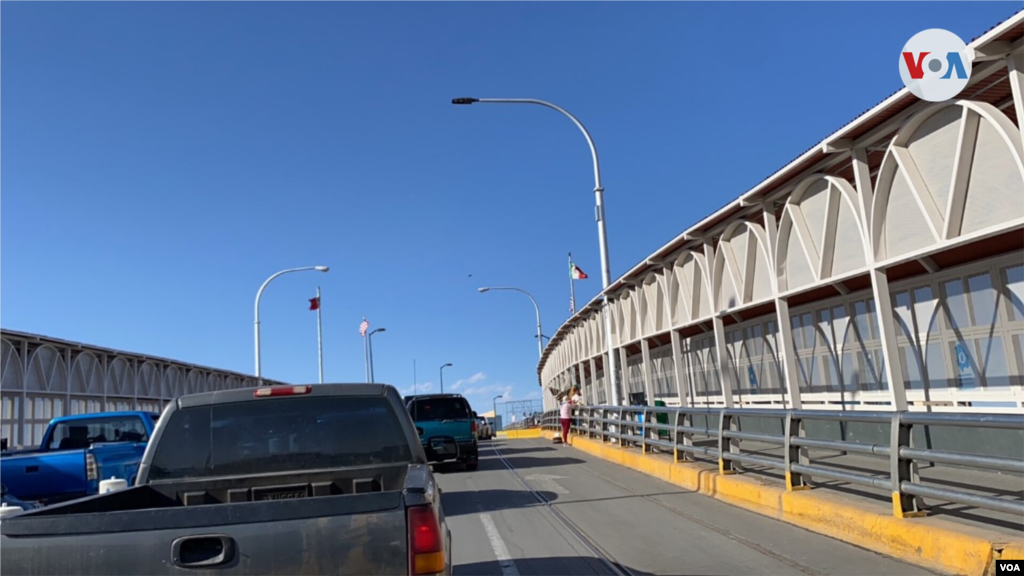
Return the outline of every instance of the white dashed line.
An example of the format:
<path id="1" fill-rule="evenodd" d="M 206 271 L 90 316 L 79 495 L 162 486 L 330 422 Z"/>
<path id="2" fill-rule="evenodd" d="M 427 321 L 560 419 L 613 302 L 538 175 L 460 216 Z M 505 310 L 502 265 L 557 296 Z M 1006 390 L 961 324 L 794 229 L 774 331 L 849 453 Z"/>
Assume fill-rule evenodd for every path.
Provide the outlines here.
<path id="1" fill-rule="evenodd" d="M 508 551 L 507 547 L 502 539 L 498 530 L 491 517 L 487 514 L 481 514 L 480 519 L 484 527 L 485 531 L 500 565 L 503 576 L 521 576 Z"/>

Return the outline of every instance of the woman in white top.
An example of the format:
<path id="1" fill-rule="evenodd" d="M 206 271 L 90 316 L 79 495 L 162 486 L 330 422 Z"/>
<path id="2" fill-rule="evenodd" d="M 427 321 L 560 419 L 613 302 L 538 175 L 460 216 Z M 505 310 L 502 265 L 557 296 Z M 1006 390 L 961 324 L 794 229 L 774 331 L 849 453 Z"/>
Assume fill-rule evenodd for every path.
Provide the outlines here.
<path id="1" fill-rule="evenodd" d="M 560 419 L 563 444 L 567 444 L 569 431 L 572 420 L 572 410 L 574 405 L 578 402 L 580 398 L 578 389 L 574 387 L 568 394 L 564 396 L 560 408 Z"/>

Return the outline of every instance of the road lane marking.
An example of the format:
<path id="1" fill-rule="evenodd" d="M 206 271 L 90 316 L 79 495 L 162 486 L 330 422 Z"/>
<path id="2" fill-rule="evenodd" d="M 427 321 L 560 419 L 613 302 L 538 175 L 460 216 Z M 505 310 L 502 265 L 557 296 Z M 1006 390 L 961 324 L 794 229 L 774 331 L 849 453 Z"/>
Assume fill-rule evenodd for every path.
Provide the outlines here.
<path id="1" fill-rule="evenodd" d="M 594 541 L 584 534 L 582 530 L 570 520 L 540 492 L 534 489 L 518 472 L 497 446 L 491 446 L 494 452 L 511 475 L 541 504 L 546 508 L 548 512 L 570 532 L 585 547 L 616 576 L 633 576 L 633 572 L 626 567 L 618 563 L 609 553 L 605 551 Z"/>
<path id="2" fill-rule="evenodd" d="M 560 485 L 556 480 L 561 479 L 568 479 L 567 477 L 561 476 L 542 474 L 532 474 L 523 478 L 528 481 L 532 481 L 540 486 L 541 489 L 557 494 L 565 495 L 569 493 L 567 489 Z"/>
<path id="3" fill-rule="evenodd" d="M 502 572 L 503 576 L 521 576 L 508 551 L 507 547 L 501 537 L 497 528 L 489 514 L 480 514 L 480 518 L 497 559 L 498 559 Z"/>

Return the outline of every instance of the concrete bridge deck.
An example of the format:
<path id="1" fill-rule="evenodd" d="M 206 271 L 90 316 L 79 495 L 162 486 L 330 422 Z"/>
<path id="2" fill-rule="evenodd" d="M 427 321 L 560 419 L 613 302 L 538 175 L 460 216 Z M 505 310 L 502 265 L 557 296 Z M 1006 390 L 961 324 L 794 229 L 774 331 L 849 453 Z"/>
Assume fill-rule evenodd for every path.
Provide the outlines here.
<path id="1" fill-rule="evenodd" d="M 915 575 L 937 573 L 715 500 L 567 446 L 552 445 L 547 439 L 500 439 L 482 445 L 480 468 L 470 473 L 458 467 L 438 466 L 443 502 L 453 534 L 453 562 L 455 575 L 508 576 L 522 575 L 659 574 Z"/>

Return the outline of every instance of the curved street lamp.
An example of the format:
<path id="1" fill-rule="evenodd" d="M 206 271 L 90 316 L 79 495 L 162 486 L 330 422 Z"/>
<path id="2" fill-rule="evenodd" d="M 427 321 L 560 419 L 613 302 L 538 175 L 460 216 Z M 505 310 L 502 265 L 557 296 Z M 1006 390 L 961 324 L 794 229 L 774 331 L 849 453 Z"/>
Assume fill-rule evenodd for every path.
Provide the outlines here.
<path id="1" fill-rule="evenodd" d="M 439 375 L 440 393 L 444 394 L 443 393 L 443 372 L 444 368 L 453 366 L 452 363 L 446 363 L 440 367 L 439 371 Z"/>
<path id="2" fill-rule="evenodd" d="M 526 291 L 522 289 L 514 287 L 482 287 L 477 290 L 481 293 L 492 291 L 507 290 L 520 292 L 528 297 L 534 305 L 536 313 L 536 320 L 538 347 L 539 357 L 542 357 L 543 353 L 543 340 L 540 311 L 536 300 Z"/>
<path id="3" fill-rule="evenodd" d="M 496 406 L 496 400 L 500 398 L 504 398 L 504 395 L 499 395 L 492 398 L 493 421 L 492 428 L 495 434 L 498 430 L 498 426 Z"/>
<path id="4" fill-rule="evenodd" d="M 375 377 L 372 344 L 372 336 L 379 332 L 386 332 L 386 328 L 382 327 L 369 332 L 367 336 L 368 360 L 368 372 L 369 378 L 368 382 L 371 383 L 375 382 Z"/>
<path id="5" fill-rule="evenodd" d="M 543 100 L 519 98 L 475 98 L 466 97 L 452 99 L 452 105 L 470 105 L 475 103 L 530 104 L 543 106 L 554 110 L 564 115 L 576 125 L 586 138 L 592 155 L 595 184 L 595 214 L 598 226 L 600 252 L 602 263 L 602 274 L 603 288 L 602 293 L 605 339 L 607 343 L 608 361 L 608 370 L 611 392 L 612 405 L 619 404 L 618 386 L 616 381 L 617 373 L 617 361 L 612 338 L 610 299 L 606 292 L 610 284 L 610 264 L 604 211 L 603 194 L 604 190 L 601 181 L 598 154 L 593 139 L 583 124 L 574 116 L 565 109 Z"/>
<path id="6" fill-rule="evenodd" d="M 296 272 L 309 271 L 319 271 L 325 273 L 329 271 L 329 266 L 310 266 L 283 270 L 272 275 L 260 286 L 255 299 L 255 319 L 254 323 L 255 339 L 255 375 L 258 383 L 262 383 L 261 364 L 260 322 L 260 301 L 264 290 L 271 281 L 284 274 Z"/>

